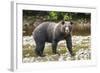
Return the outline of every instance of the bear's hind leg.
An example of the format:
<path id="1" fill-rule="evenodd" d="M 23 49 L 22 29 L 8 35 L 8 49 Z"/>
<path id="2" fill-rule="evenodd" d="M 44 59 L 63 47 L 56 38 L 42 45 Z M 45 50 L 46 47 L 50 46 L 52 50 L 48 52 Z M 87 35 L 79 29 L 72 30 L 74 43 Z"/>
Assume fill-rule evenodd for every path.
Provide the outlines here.
<path id="1" fill-rule="evenodd" d="M 58 51 L 57 53 L 57 42 L 53 41 L 52 44 L 52 52 L 55 54 L 61 55 L 60 54 Z"/>
<path id="2" fill-rule="evenodd" d="M 45 43 L 40 44 L 42 43 L 38 44 L 37 43 L 35 51 L 38 56 L 43 57 L 46 55 L 43 55 L 44 47 Z"/>

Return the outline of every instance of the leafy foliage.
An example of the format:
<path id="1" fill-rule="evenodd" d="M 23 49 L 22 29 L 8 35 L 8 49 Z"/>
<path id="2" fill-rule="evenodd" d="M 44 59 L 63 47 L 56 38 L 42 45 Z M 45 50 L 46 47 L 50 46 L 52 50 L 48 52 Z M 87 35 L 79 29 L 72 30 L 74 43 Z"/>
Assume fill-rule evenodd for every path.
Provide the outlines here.
<path id="1" fill-rule="evenodd" d="M 90 13 L 84 13 L 70 12 L 64 12 L 50 11 L 37 11 L 27 10 L 23 10 L 23 14 L 24 18 L 26 18 L 30 16 L 31 16 L 31 17 L 33 20 L 40 17 L 44 18 L 46 20 L 51 21 L 55 21 L 64 20 L 62 19 L 67 20 L 78 20 L 79 19 L 84 20 L 88 20 L 89 22 L 90 18 Z"/>
<path id="2" fill-rule="evenodd" d="M 42 11 L 28 10 L 23 10 L 23 29 L 25 26 L 25 31 L 24 29 L 22 30 L 26 32 L 22 34 L 25 35 L 31 35 L 33 30 L 36 28 L 34 27 L 36 27 L 41 23 L 46 21 L 57 22 L 62 21 L 60 20 L 70 21 L 70 20 L 74 22 L 73 29 L 73 34 L 75 35 L 79 35 L 83 34 L 84 36 L 84 34 L 87 35 L 91 33 L 90 27 L 91 21 L 91 13 L 86 13 L 72 12 L 65 12 L 51 11 Z M 26 25 L 24 24 L 28 24 L 27 27 L 26 29 Z"/>

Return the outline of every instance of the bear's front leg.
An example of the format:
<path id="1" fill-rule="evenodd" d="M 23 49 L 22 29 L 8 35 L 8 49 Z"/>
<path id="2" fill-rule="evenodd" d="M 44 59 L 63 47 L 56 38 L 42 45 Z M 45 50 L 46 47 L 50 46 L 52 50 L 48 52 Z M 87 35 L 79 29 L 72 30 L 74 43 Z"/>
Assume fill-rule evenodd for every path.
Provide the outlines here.
<path id="1" fill-rule="evenodd" d="M 56 54 L 60 55 L 61 54 L 57 52 L 57 42 L 56 41 L 52 41 L 52 50 L 54 54 Z"/>
<path id="2" fill-rule="evenodd" d="M 66 38 L 66 41 L 67 47 L 72 57 L 73 56 L 75 55 L 72 50 L 72 37 L 70 33 Z"/>

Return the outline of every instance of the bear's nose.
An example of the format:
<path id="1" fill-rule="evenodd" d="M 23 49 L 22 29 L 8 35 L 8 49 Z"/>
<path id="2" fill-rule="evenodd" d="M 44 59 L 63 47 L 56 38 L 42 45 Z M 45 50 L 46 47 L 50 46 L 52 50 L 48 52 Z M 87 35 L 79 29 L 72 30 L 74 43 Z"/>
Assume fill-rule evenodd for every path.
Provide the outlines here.
<path id="1" fill-rule="evenodd" d="M 69 28 L 67 26 L 65 29 L 65 32 L 69 32 Z"/>

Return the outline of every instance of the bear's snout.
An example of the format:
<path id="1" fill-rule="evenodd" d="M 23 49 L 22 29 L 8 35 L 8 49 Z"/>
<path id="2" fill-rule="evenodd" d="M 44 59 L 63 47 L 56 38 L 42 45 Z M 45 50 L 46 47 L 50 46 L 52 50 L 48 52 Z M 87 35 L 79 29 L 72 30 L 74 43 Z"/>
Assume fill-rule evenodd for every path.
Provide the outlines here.
<path id="1" fill-rule="evenodd" d="M 65 29 L 66 34 L 67 33 L 69 33 L 69 28 L 67 26 Z"/>

